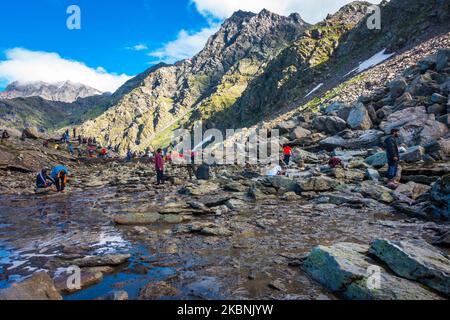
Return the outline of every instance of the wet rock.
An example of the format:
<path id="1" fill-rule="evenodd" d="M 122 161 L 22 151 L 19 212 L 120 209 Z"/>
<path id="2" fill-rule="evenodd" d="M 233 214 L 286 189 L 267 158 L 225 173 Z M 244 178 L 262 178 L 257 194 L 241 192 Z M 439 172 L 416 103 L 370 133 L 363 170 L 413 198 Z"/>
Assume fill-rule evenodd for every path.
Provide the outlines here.
<path id="1" fill-rule="evenodd" d="M 139 299 L 144 300 L 159 300 L 165 298 L 172 298 L 177 296 L 180 294 L 180 290 L 171 285 L 164 281 L 154 283 L 150 283 L 144 288 L 140 290 Z"/>
<path id="2" fill-rule="evenodd" d="M 353 106 L 351 111 L 347 120 L 347 123 L 351 129 L 356 130 L 367 130 L 371 128 L 372 126 L 372 122 L 369 115 L 368 111 L 362 103 L 357 103 L 357 104 Z"/>
<path id="3" fill-rule="evenodd" d="M 437 217 L 446 220 L 450 220 L 450 174 L 447 174 L 439 179 L 437 182 L 435 182 L 432 188 L 431 194 L 432 214 Z"/>
<path id="4" fill-rule="evenodd" d="M 133 212 L 135 213 L 130 213 L 119 215 L 115 217 L 114 216 L 114 221 L 116 224 L 123 225 L 142 225 L 155 223 L 159 221 L 162 217 L 162 215 L 156 212 L 143 212 L 141 213 L 137 212 Z"/>
<path id="5" fill-rule="evenodd" d="M 88 267 L 107 266 L 120 265 L 127 262 L 131 258 L 131 254 L 112 254 L 114 255 L 91 256 L 87 256 L 83 258 L 73 260 L 70 264 L 76 265 L 80 267 Z"/>
<path id="6" fill-rule="evenodd" d="M 334 116 L 320 116 L 315 118 L 313 122 L 313 126 L 316 130 L 330 134 L 336 134 L 346 129 L 347 127 L 347 123 L 342 119 L 338 117 Z"/>
<path id="7" fill-rule="evenodd" d="M 176 224 L 191 220 L 191 218 L 187 216 L 183 215 L 173 214 L 166 214 L 164 215 L 163 215 L 159 221 L 159 222 L 171 224 Z"/>
<path id="8" fill-rule="evenodd" d="M 226 228 L 222 227 L 218 227 L 214 226 L 215 227 L 204 227 L 200 232 L 200 234 L 208 236 L 230 236 L 234 233 L 233 232 Z"/>
<path id="9" fill-rule="evenodd" d="M 339 243 L 328 247 L 322 246 L 315 247 L 302 264 L 302 268 L 315 280 L 319 282 L 329 290 L 342 296 L 347 299 L 362 300 L 417 300 L 440 299 L 440 297 L 416 283 L 393 275 L 381 267 L 373 260 L 367 256 L 369 246 L 350 243 Z M 372 274 L 371 270 L 380 271 L 380 286 L 372 286 L 370 277 Z"/>
<path id="10" fill-rule="evenodd" d="M 395 201 L 394 197 L 391 195 L 392 191 L 392 190 L 378 184 L 376 184 L 370 181 L 365 181 L 361 183 L 360 183 L 358 192 L 359 191 L 364 195 L 370 197 L 375 200 L 385 203 L 391 203 Z"/>
<path id="11" fill-rule="evenodd" d="M 194 223 L 178 226 L 174 232 L 181 233 L 197 233 L 208 236 L 232 236 L 232 231 L 213 223 L 205 222 L 194 222 Z"/>
<path id="12" fill-rule="evenodd" d="M 113 291 L 107 294 L 105 298 L 105 300 L 120 301 L 125 301 L 129 299 L 129 296 L 127 292 L 123 290 L 119 290 L 121 291 Z"/>
<path id="13" fill-rule="evenodd" d="M 399 241 L 375 240 L 371 245 L 369 252 L 377 257 L 385 263 L 399 276 L 422 283 L 446 295 L 450 295 L 450 261 L 448 257 L 444 255 L 433 247 L 422 241 Z"/>
<path id="14" fill-rule="evenodd" d="M 298 180 L 298 185 L 300 188 L 301 192 L 316 191 L 326 191 L 334 189 L 338 184 L 336 180 L 326 176 L 320 176 L 316 177 L 313 177 L 309 179 L 305 180 Z"/>
<path id="15" fill-rule="evenodd" d="M 62 293 L 67 294 L 73 293 L 81 290 L 93 285 L 100 283 L 103 279 L 103 272 L 90 272 L 83 270 L 80 275 L 80 283 L 76 283 L 72 281 L 72 275 L 62 275 L 55 279 L 55 286 L 58 291 Z"/>
<path id="16" fill-rule="evenodd" d="M 9 288 L 0 290 L 0 300 L 62 300 L 61 296 L 55 287 L 54 282 L 46 272 L 40 272 L 34 274 L 31 278 L 19 283 L 15 283 Z"/>
<path id="17" fill-rule="evenodd" d="M 412 182 L 408 182 L 407 184 L 402 184 L 397 187 L 396 192 L 404 195 L 414 200 L 415 200 L 424 194 L 430 191 L 431 187 L 430 186 Z"/>

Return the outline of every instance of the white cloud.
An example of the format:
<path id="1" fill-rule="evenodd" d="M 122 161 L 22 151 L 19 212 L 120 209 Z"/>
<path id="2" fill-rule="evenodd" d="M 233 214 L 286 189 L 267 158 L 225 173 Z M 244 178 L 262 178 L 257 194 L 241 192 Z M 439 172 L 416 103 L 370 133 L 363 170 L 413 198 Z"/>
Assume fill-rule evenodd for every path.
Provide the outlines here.
<path id="1" fill-rule="evenodd" d="M 56 53 L 37 51 L 32 51 L 22 48 L 9 49 L 5 52 L 6 60 L 0 62 L 0 81 L 6 81 L 11 82 L 15 81 L 24 82 L 42 81 L 52 83 L 70 80 L 71 81 L 87 85 L 104 92 L 108 91 L 113 92 L 131 77 L 125 74 L 117 75 L 119 74 L 109 73 L 102 67 L 95 68 L 87 67 L 84 63 L 72 60 L 65 59 Z"/>
<path id="2" fill-rule="evenodd" d="M 210 27 L 204 28 L 198 32 L 191 32 L 184 30 L 180 31 L 176 39 L 165 44 L 160 48 L 148 54 L 159 62 L 173 63 L 182 59 L 190 58 L 202 50 L 210 36 L 216 32 L 217 32 L 220 26 L 216 24 L 212 24 Z"/>
<path id="3" fill-rule="evenodd" d="M 148 50 L 148 47 L 144 44 L 141 43 L 131 47 L 127 47 L 126 49 L 130 50 L 139 51 Z"/>
<path id="4" fill-rule="evenodd" d="M 236 11 L 240 10 L 249 11 L 257 13 L 265 8 L 272 12 L 284 15 L 288 15 L 294 12 L 299 13 L 303 19 L 310 23 L 316 23 L 324 19 L 328 13 L 334 13 L 342 6 L 353 1 L 345 0 L 219 0 L 191 0 L 199 12 L 206 17 L 214 17 L 224 19 L 230 16 Z M 381 0 L 373 0 L 372 3 L 379 3 Z"/>

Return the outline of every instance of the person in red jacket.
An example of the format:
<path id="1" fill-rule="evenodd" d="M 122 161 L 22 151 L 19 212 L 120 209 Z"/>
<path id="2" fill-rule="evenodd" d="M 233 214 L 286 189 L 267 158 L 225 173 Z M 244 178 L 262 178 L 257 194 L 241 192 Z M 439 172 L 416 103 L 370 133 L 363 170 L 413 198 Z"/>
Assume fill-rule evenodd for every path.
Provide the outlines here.
<path id="1" fill-rule="evenodd" d="M 288 167 L 292 153 L 292 149 L 289 145 L 285 145 L 283 148 L 284 158 L 284 162 Z"/>
<path id="2" fill-rule="evenodd" d="M 162 150 L 160 149 L 158 149 L 156 154 L 155 157 L 155 167 L 157 179 L 157 183 L 159 186 L 162 182 L 163 184 L 164 170 L 164 161 L 162 155 Z"/>

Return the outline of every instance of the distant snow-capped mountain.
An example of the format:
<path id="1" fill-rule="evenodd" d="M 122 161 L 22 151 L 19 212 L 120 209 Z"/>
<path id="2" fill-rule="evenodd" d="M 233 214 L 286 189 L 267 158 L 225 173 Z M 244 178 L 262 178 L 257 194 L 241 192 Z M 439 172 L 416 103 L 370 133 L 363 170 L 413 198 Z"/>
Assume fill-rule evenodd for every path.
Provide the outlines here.
<path id="1" fill-rule="evenodd" d="M 75 101 L 79 98 L 84 98 L 102 94 L 102 92 L 94 88 L 81 84 L 68 81 L 53 83 L 40 82 L 27 82 L 29 83 L 14 82 L 8 85 L 5 91 L 0 92 L 0 99 L 11 99 L 25 97 L 40 97 L 46 100 L 64 102 L 70 103 Z"/>

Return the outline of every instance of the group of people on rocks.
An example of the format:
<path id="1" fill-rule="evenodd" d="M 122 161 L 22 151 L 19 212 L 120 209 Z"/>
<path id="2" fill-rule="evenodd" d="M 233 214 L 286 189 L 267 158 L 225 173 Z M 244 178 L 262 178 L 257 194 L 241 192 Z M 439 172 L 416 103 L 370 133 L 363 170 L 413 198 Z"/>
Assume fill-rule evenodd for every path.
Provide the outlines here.
<path id="1" fill-rule="evenodd" d="M 174 157 L 184 157 L 184 154 L 164 151 L 160 148 L 154 153 L 149 149 L 145 152 L 138 153 L 128 150 L 127 155 L 127 160 L 130 161 L 134 158 L 149 158 L 154 164 L 157 185 L 163 184 L 169 179 L 165 174 L 165 162 L 172 162 Z M 387 177 L 387 183 L 389 187 L 394 188 L 398 186 L 398 182 L 395 180 L 397 175 L 400 158 L 400 154 L 398 141 L 400 130 L 396 128 L 391 130 L 391 134 L 385 141 L 385 147 L 388 166 Z M 59 193 L 64 191 L 67 183 L 68 169 L 64 166 L 55 166 L 48 175 L 49 169 L 45 168 L 37 175 L 36 182 L 36 186 L 38 190 L 46 189 L 54 185 Z M 293 152 L 291 145 L 283 145 L 283 160 L 277 165 L 267 171 L 267 176 L 283 175 L 290 163 Z M 194 171 L 197 179 L 209 180 L 209 167 L 206 163 L 201 165 L 195 170 L 194 162 L 196 155 L 194 151 L 190 151 L 191 164 L 188 164 L 188 168 L 191 178 Z M 334 156 L 329 159 L 328 165 L 331 169 L 340 166 L 345 167 L 341 158 Z M 96 147 L 94 139 L 89 138 L 86 142 L 90 147 Z M 100 157 L 106 157 L 107 151 L 105 147 L 101 149 Z M 68 147 L 71 154 L 74 152 L 72 143 L 69 140 Z M 5 129 L 2 135 L 2 139 L 8 139 L 9 135 Z M 83 138 L 78 135 L 78 141 L 84 142 Z M 69 131 L 67 130 L 63 137 L 67 137 Z M 303 161 L 299 160 L 299 164 L 303 167 Z M 72 134 L 76 135 L 76 129 L 74 129 Z"/>
<path id="2" fill-rule="evenodd" d="M 388 168 L 386 176 L 387 180 L 386 181 L 387 186 L 393 189 L 397 188 L 400 182 L 396 181 L 400 159 L 400 153 L 406 151 L 406 146 L 397 144 L 400 136 L 400 129 L 394 127 L 391 131 L 389 136 L 384 140 Z M 291 145 L 287 144 L 283 146 L 283 160 L 269 169 L 266 174 L 268 176 L 285 175 L 286 169 L 290 164 L 293 153 Z M 343 160 L 337 156 L 331 156 L 328 162 L 329 168 L 333 169 L 339 167 L 345 168 L 346 166 Z M 302 169 L 304 167 L 304 163 L 300 158 L 299 165 Z"/>

